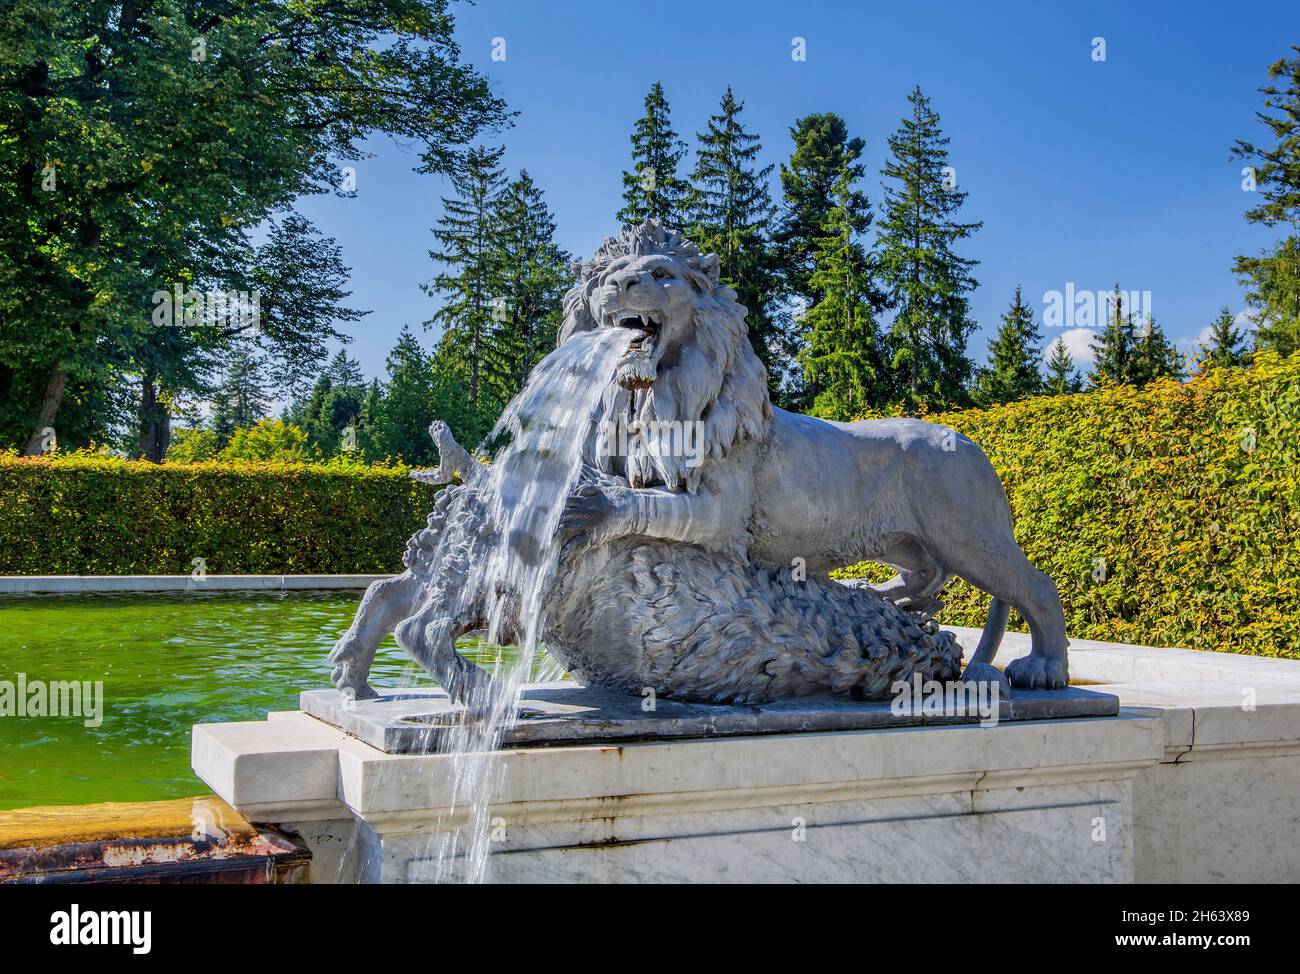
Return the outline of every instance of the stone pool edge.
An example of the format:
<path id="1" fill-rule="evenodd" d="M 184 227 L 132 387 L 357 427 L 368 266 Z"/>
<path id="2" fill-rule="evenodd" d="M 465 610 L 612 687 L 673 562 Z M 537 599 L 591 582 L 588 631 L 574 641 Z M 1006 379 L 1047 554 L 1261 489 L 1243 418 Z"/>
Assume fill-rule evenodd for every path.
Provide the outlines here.
<path id="1" fill-rule="evenodd" d="M 388 574 L 359 574 L 327 575 L 323 574 L 225 575 L 209 574 L 199 578 L 189 575 L 54 576 L 0 576 L 0 594 L 61 594 L 163 592 L 332 590 L 363 590 L 375 581 L 392 577 Z"/>

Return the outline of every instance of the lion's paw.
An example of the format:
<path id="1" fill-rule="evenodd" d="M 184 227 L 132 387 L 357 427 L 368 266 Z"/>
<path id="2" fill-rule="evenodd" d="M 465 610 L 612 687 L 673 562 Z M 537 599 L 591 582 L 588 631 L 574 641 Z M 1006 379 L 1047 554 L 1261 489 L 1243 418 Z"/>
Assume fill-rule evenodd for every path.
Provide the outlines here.
<path id="1" fill-rule="evenodd" d="M 355 641 L 350 631 L 339 639 L 332 648 L 328 656 L 329 661 L 340 664 L 347 663 L 350 659 L 359 654 Z"/>
<path id="2" fill-rule="evenodd" d="M 360 673 L 349 663 L 343 662 L 336 666 L 331 673 L 331 680 L 337 689 L 354 700 L 371 699 L 380 695 L 369 685 L 364 675 Z"/>
<path id="3" fill-rule="evenodd" d="M 1005 674 L 1012 687 L 1023 689 L 1058 689 L 1068 685 L 1068 664 L 1065 658 L 1049 658 L 1032 652 L 1027 656 L 1013 661 L 1006 667 Z"/>
<path id="4" fill-rule="evenodd" d="M 984 663 L 971 663 L 966 666 L 960 677 L 961 682 L 975 684 L 973 685 L 986 684 L 990 689 L 990 693 L 1002 701 L 1010 701 L 1012 697 L 1011 688 L 1005 675 L 990 664 Z"/>
<path id="5" fill-rule="evenodd" d="M 618 510 L 618 491 L 628 489 L 584 483 L 572 490 L 567 498 L 559 520 L 557 535 L 562 542 L 579 536 L 594 541 L 615 517 Z"/>

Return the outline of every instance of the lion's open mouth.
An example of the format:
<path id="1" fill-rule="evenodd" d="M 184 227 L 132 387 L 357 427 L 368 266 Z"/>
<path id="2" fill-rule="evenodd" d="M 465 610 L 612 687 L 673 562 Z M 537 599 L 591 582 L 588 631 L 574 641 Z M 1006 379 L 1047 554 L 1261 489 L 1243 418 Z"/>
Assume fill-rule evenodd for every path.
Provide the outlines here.
<path id="1" fill-rule="evenodd" d="M 655 311 L 641 311 L 624 309 L 606 313 L 603 320 L 606 326 L 628 330 L 634 334 L 619 361 L 616 376 L 618 383 L 626 389 L 646 389 L 654 384 L 659 354 L 658 340 L 663 322 L 661 314 Z"/>
<path id="2" fill-rule="evenodd" d="M 629 349 L 640 349 L 658 335 L 661 323 L 660 316 L 655 312 L 617 312 L 609 316 L 609 323 L 616 327 L 634 329 L 642 332 L 629 343 Z"/>

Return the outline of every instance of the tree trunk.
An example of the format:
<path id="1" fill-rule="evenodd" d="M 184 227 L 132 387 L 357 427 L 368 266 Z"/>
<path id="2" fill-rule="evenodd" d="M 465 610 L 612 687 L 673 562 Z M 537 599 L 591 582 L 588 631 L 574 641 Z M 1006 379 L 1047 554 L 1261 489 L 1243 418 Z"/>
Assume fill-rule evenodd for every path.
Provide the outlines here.
<path id="1" fill-rule="evenodd" d="M 166 405 L 161 399 L 159 390 L 152 372 L 146 372 L 142 379 L 142 388 L 139 412 L 140 433 L 139 438 L 139 448 L 142 459 L 156 463 L 162 463 L 168 448 L 170 439 L 170 416 Z"/>
<path id="2" fill-rule="evenodd" d="M 24 450 L 24 456 L 35 456 L 49 451 L 55 421 L 60 410 L 68 378 L 68 374 L 61 363 L 56 363 L 51 369 L 41 407 L 34 430 Z"/>

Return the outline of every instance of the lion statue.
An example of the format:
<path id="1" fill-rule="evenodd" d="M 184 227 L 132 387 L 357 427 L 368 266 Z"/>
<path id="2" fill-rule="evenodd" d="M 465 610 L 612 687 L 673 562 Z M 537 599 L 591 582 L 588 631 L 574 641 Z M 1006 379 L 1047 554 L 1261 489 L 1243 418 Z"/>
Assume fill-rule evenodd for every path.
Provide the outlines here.
<path id="1" fill-rule="evenodd" d="M 987 670 L 1014 606 L 1031 627 L 1032 650 L 1005 671 L 1012 687 L 1060 688 L 1069 681 L 1063 611 L 1053 582 L 1032 566 L 1014 539 L 1009 506 L 995 472 L 976 444 L 947 427 L 908 419 L 835 423 L 787 412 L 771 405 L 764 368 L 749 344 L 744 309 L 719 278 L 719 260 L 651 220 L 604 242 L 565 297 L 560 346 L 601 329 L 626 329 L 628 341 L 601 396 L 600 421 L 577 433 L 586 469 L 565 498 L 555 541 L 563 547 L 547 606 L 543 642 L 579 681 L 706 702 L 750 702 L 826 692 L 880 700 L 899 679 L 955 679 L 961 671 L 961 648 L 931 620 L 940 590 L 954 573 L 993 596 L 987 622 L 971 664 Z M 405 573 L 370 586 L 351 627 L 331 653 L 335 686 L 361 697 L 374 695 L 366 680 L 375 649 L 387 632 L 457 699 L 468 700 L 485 688 L 488 675 L 455 653 L 454 640 L 484 626 L 483 605 L 455 594 L 478 549 L 495 543 L 483 511 L 484 469 L 436 421 L 430 431 L 439 447 L 440 467 L 411 475 L 431 483 L 463 482 L 441 491 L 427 527 L 408 542 Z M 899 574 L 881 585 L 841 585 L 828 579 L 831 568 L 866 560 L 888 564 Z M 447 544 L 448 525 L 469 542 Z"/>
<path id="2" fill-rule="evenodd" d="M 1068 684 L 1067 641 L 1063 612 L 1054 582 L 1030 563 L 1014 538 L 1010 509 L 999 479 L 979 447 L 952 429 L 910 418 L 837 423 L 788 412 L 770 405 L 764 368 L 747 340 L 745 310 L 719 281 L 719 259 L 649 221 L 608 241 L 581 270 L 583 280 L 566 296 L 560 343 L 590 328 L 629 328 L 639 333 L 619 363 L 611 410 L 630 415 L 640 428 L 665 423 L 700 424 L 705 459 L 696 466 L 644 439 L 631 439 L 632 456 L 611 458 L 607 472 L 625 477 L 629 484 L 583 485 L 572 499 L 561 528 L 600 543 L 625 536 L 691 543 L 775 566 L 803 565 L 811 575 L 869 559 L 893 567 L 899 574 L 871 590 L 900 604 L 926 609 L 954 573 L 993 597 L 976 661 L 990 662 L 1004 631 L 1010 606 L 1018 610 L 1031 628 L 1032 653 L 1009 664 L 1007 678 L 1021 688 L 1058 688 Z"/>

